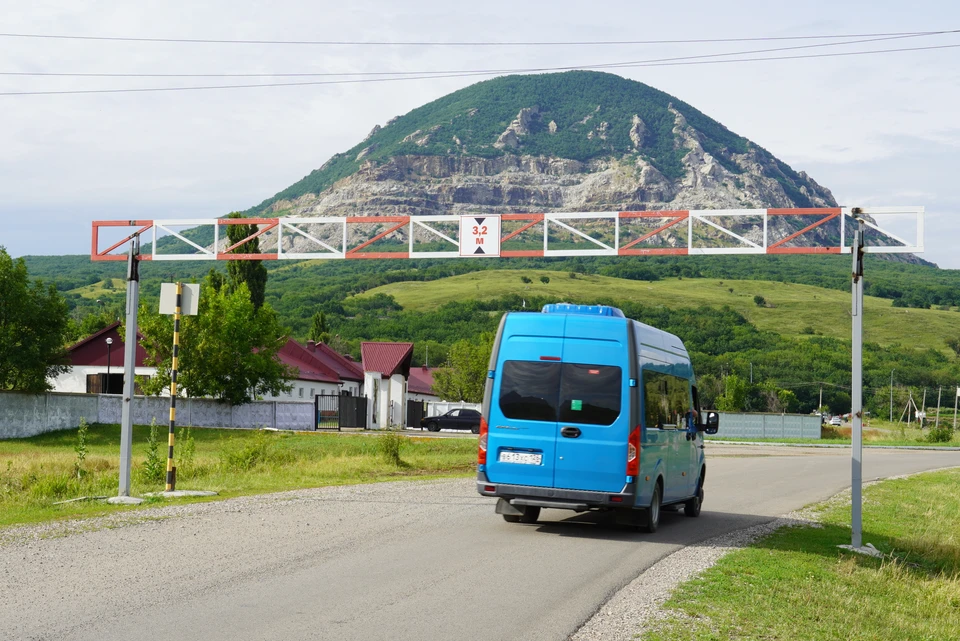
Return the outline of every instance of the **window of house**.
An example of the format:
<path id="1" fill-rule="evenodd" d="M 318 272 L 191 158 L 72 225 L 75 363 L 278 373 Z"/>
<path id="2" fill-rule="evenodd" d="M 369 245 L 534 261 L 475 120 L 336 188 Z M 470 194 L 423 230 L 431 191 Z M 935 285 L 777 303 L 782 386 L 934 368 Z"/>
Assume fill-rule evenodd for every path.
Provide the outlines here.
<path id="1" fill-rule="evenodd" d="M 304 388 L 300 387 L 302 388 L 298 388 L 298 393 L 300 398 L 302 398 L 304 395 Z"/>

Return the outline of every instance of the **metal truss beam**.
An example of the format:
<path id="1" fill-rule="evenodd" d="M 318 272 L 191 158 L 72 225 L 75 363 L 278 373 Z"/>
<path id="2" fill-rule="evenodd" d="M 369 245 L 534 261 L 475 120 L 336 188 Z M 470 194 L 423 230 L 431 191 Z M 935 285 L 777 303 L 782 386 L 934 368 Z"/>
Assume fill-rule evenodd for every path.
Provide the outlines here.
<path id="1" fill-rule="evenodd" d="M 524 213 L 498 215 L 501 225 L 499 244 L 501 257 L 759 254 L 843 254 L 851 252 L 854 208 L 814 208 L 810 209 L 771 209 Z M 93 221 L 91 259 L 95 261 L 126 261 L 126 244 L 137 235 L 151 247 L 140 257 L 144 260 L 230 260 L 444 258 L 460 257 L 460 220 L 494 216 L 482 214 L 466 215 L 310 217 Z M 856 213 L 866 217 L 866 253 L 921 253 L 924 248 L 924 209 L 920 207 L 856 207 Z M 222 226 L 239 224 L 256 226 L 247 238 L 228 246 Z M 235 254 L 230 251 L 258 236 L 264 251 L 254 254 Z M 826 224 L 839 219 L 839 232 Z M 812 232 L 827 230 L 827 241 Z"/>

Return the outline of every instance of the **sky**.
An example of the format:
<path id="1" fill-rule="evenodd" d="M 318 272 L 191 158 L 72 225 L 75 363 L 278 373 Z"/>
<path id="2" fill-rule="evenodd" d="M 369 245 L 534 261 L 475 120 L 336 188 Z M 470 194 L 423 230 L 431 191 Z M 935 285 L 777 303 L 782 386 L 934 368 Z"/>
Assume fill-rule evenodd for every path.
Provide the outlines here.
<path id="1" fill-rule="evenodd" d="M 373 126 L 458 89 L 496 75 L 188 91 L 22 95 L 37 92 L 329 81 L 353 77 L 278 77 L 273 74 L 411 72 L 572 67 L 844 42 L 869 38 L 694 43 L 689 40 L 904 33 L 960 30 L 960 2 L 747 2 L 707 3 L 575 2 L 437 1 L 257 2 L 242 0 L 199 2 L 57 2 L 0 2 L 0 164 L 0 243 L 12 256 L 90 253 L 91 220 L 211 218 L 258 204 L 361 140 Z M 925 206 L 925 258 L 944 268 L 960 270 L 960 108 L 960 32 L 754 55 L 781 56 L 921 47 L 947 48 L 857 55 L 713 64 L 616 67 L 615 72 L 678 97 L 828 187 L 843 206 Z M 116 38 L 179 40 L 351 41 L 349 45 L 129 41 Z M 437 46 L 426 43 L 534 42 L 562 45 Z M 653 44 L 569 44 L 574 42 L 649 41 L 687 41 Z M 262 74 L 249 77 L 173 77 L 169 74 Z M 97 77 L 36 74 L 130 74 L 135 77 Z"/>

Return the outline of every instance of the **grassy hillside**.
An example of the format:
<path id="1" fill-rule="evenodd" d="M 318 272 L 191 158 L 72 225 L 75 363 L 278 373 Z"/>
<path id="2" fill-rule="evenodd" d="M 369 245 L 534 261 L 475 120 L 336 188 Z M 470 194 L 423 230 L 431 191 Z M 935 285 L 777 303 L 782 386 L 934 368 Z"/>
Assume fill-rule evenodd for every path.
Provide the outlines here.
<path id="1" fill-rule="evenodd" d="M 552 296 L 570 300 L 588 302 L 601 297 L 635 301 L 649 305 L 662 305 L 670 308 L 708 306 L 733 308 L 761 330 L 770 330 L 787 337 L 818 335 L 850 340 L 850 293 L 807 285 L 754 280 L 737 280 L 670 278 L 653 282 L 635 281 L 589 274 L 572 279 L 567 272 L 535 270 L 492 270 L 465 274 L 428 282 L 398 282 L 372 289 L 359 296 L 390 295 L 407 310 L 428 311 L 448 302 L 472 299 L 485 300 L 512 294 L 523 296 Z M 895 344 L 922 349 L 931 348 L 947 353 L 946 338 L 960 335 L 960 312 L 892 307 L 890 299 L 865 297 L 865 340 L 887 346 Z M 762 296 L 768 306 L 757 306 L 754 296 Z M 540 282 L 541 275 L 550 278 L 548 283 Z M 523 283 L 521 277 L 528 277 L 532 283 Z"/>

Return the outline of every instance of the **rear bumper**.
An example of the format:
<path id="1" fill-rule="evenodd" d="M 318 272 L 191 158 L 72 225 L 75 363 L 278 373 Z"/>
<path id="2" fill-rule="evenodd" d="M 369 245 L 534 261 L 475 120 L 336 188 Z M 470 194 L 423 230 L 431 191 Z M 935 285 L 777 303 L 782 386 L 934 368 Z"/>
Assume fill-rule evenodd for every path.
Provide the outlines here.
<path id="1" fill-rule="evenodd" d="M 636 492 L 636 483 L 626 483 L 619 492 L 603 492 L 491 483 L 484 472 L 478 472 L 477 489 L 480 495 L 501 498 L 515 506 L 530 506 L 559 509 L 567 509 L 581 512 L 593 509 L 624 507 L 635 508 Z"/>

